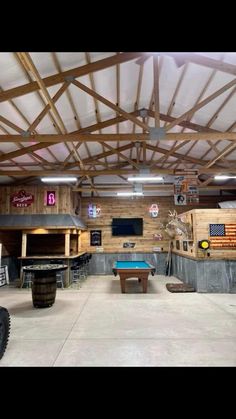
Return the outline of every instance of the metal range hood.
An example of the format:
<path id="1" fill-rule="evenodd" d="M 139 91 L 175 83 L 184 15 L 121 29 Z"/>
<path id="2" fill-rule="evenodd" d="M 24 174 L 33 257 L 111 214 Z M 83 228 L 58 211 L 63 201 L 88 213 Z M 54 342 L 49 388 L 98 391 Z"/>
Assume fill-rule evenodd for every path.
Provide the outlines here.
<path id="1" fill-rule="evenodd" d="M 67 228 L 87 229 L 86 225 L 80 217 L 67 214 L 35 214 L 29 215 L 25 214 L 23 215 L 13 214 L 7 215 L 3 214 L 5 215 L 0 215 L 0 229 L 19 229 L 46 228 L 50 228 L 54 229 L 56 228 L 60 229 Z"/>

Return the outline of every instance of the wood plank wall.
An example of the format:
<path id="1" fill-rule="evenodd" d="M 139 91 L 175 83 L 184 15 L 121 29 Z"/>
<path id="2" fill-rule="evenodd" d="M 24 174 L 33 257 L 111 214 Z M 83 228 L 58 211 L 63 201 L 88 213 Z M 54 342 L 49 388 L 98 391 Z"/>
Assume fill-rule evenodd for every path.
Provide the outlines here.
<path id="1" fill-rule="evenodd" d="M 160 225 L 167 219 L 168 211 L 175 209 L 179 214 L 194 208 L 216 208 L 219 201 L 228 200 L 232 198 L 221 199 L 219 196 L 201 196 L 199 205 L 192 206 L 174 206 L 173 197 L 148 197 L 131 199 L 123 198 L 82 198 L 82 203 L 81 216 L 89 230 L 81 233 L 81 251 L 96 252 L 96 247 L 90 245 L 90 230 L 97 229 L 102 231 L 102 243 L 103 251 L 106 252 L 152 252 L 154 247 L 161 247 L 164 251 L 168 251 L 169 237 L 164 231 L 160 229 Z M 130 218 L 143 218 L 144 222 L 143 236 L 117 237 L 112 237 L 111 230 L 111 225 L 112 219 L 117 217 Z M 88 217 L 88 207 L 89 203 L 99 205 L 101 209 L 101 217 L 93 219 Z M 153 204 L 159 205 L 159 213 L 157 218 L 152 218 L 149 214 L 149 207 Z M 128 241 L 137 243 L 133 249 L 123 248 L 123 243 Z M 153 238 L 154 233 L 163 233 L 163 240 L 158 241 Z"/>
<path id="2" fill-rule="evenodd" d="M 25 185 L 19 186 L 8 186 L 0 187 L 0 213 L 3 214 L 70 214 L 75 215 L 75 206 L 76 204 L 74 194 L 71 187 L 67 186 L 57 186 L 51 185 L 47 186 L 31 185 L 33 186 Z M 34 194 L 34 202 L 28 207 L 23 208 L 15 207 L 10 203 L 10 196 L 15 193 L 18 193 L 20 190 L 23 190 L 27 193 Z M 56 202 L 55 206 L 47 206 L 45 200 L 45 196 L 47 191 L 56 191 Z"/>
<path id="3" fill-rule="evenodd" d="M 179 240 L 180 250 L 176 249 L 176 240 L 173 241 L 174 248 L 174 252 L 183 256 L 188 256 L 200 259 L 236 259 L 236 249 L 214 249 L 210 247 L 208 251 L 204 251 L 198 248 L 198 242 L 205 239 L 208 240 L 212 240 L 209 236 L 209 224 L 236 224 L 236 209 L 204 209 L 200 210 L 196 209 L 183 214 L 187 221 L 191 223 L 193 227 L 193 240 L 184 244 L 187 246 L 187 250 L 184 250 L 183 241 L 180 235 L 175 239 Z"/>

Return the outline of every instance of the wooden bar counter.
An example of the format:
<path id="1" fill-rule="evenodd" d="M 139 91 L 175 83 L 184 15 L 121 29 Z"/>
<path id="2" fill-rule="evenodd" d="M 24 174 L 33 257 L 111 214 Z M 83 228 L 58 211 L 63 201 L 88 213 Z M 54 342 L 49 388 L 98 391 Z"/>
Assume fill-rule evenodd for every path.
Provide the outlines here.
<path id="1" fill-rule="evenodd" d="M 70 269 L 72 265 L 74 260 L 79 257 L 86 253 L 87 252 L 80 252 L 78 253 L 70 256 L 60 255 L 40 255 L 22 256 L 17 258 L 22 261 L 21 262 L 21 273 L 24 266 L 24 261 L 29 261 L 27 260 L 35 261 L 38 263 L 39 259 L 41 261 L 40 264 L 44 261 L 46 262 L 44 263 L 48 263 L 48 260 L 55 260 L 55 262 L 58 260 L 63 260 L 63 263 L 68 266 L 68 268 L 65 272 L 65 281 L 64 285 L 65 287 L 69 287 L 71 282 L 70 279 Z M 22 281 L 22 278 L 20 278 L 20 281 Z"/>

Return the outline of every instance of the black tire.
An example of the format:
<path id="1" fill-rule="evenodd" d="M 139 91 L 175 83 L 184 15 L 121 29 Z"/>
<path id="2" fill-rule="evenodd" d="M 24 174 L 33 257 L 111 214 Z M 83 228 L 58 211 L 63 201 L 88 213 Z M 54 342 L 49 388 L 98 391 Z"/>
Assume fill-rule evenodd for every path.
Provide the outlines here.
<path id="1" fill-rule="evenodd" d="M 6 308 L 0 307 L 0 360 L 3 356 L 7 346 L 10 333 L 10 316 L 8 311 Z"/>

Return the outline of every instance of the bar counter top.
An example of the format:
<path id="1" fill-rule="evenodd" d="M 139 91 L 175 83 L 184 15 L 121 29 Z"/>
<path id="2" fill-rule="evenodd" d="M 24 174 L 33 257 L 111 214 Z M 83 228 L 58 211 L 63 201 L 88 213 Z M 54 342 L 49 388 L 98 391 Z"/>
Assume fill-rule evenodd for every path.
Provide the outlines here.
<path id="1" fill-rule="evenodd" d="M 17 258 L 20 259 L 53 259 L 73 259 L 78 257 L 86 253 L 85 251 L 81 252 L 80 252 L 74 255 L 67 256 L 63 255 L 35 255 L 20 257 Z"/>

